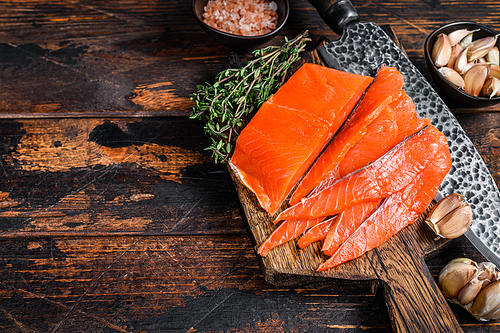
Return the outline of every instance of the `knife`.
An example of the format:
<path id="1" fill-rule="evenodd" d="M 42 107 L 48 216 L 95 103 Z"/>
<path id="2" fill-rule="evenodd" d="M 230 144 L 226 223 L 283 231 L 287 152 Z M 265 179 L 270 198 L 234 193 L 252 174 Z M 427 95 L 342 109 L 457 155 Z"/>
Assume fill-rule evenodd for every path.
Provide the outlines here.
<path id="1" fill-rule="evenodd" d="M 381 65 L 396 67 L 405 77 L 404 91 L 414 100 L 418 117 L 427 118 L 447 137 L 452 158 L 452 168 L 440 187 L 438 198 L 454 192 L 463 194 L 471 206 L 473 214 L 473 220 L 471 226 L 465 235 L 486 259 L 500 267 L 500 192 L 494 180 L 480 155 L 448 107 L 423 76 L 393 40 L 375 23 L 360 23 L 358 14 L 350 0 L 309 0 L 323 19 L 340 38 L 322 47 L 319 52 L 324 61 L 328 66 L 336 69 L 358 74 L 374 76 Z"/>

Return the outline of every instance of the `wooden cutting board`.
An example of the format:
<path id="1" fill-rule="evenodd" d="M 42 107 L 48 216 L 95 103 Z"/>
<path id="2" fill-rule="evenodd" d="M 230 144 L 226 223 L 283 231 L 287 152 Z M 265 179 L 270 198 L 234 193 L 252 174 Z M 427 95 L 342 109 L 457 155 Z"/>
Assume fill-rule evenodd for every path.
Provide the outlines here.
<path id="1" fill-rule="evenodd" d="M 438 252 L 452 242 L 443 239 L 437 240 L 423 220 L 425 213 L 414 224 L 402 230 L 382 245 L 359 258 L 322 272 L 317 272 L 316 268 L 327 259 L 322 253 L 320 242 L 314 243 L 303 249 L 299 248 L 295 240 L 271 250 L 267 257 L 263 258 L 258 255 L 265 279 L 269 283 L 280 286 L 299 287 L 310 286 L 343 289 L 369 284 L 374 292 L 378 289 L 383 295 L 390 320 L 389 328 L 396 332 L 458 332 L 462 331 L 447 302 L 440 292 L 423 259 Z M 269 236 L 276 226 L 272 223 L 273 217 L 260 207 L 255 196 L 238 179 L 229 169 L 230 176 L 240 202 L 243 216 L 256 249 Z M 322 40 L 315 49 L 304 53 L 301 60 L 294 68 L 298 68 L 303 63 L 308 62 L 325 65 L 317 50 L 327 42 Z M 397 40 L 389 26 L 382 27 L 397 43 Z"/>

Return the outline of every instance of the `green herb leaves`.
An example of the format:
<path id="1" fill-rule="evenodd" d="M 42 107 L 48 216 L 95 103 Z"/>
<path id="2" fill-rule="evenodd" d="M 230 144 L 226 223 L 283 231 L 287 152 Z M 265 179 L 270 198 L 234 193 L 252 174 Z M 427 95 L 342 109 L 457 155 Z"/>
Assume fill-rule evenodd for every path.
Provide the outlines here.
<path id="1" fill-rule="evenodd" d="M 190 119 L 205 120 L 204 132 L 211 136 L 212 143 L 206 149 L 211 151 L 215 162 L 227 163 L 239 133 L 248 122 L 255 111 L 273 94 L 277 91 L 284 81 L 286 72 L 294 62 L 300 59 L 299 54 L 305 47 L 305 43 L 309 41 L 306 31 L 291 40 L 285 39 L 285 43 L 281 46 L 270 46 L 253 52 L 254 58 L 243 67 L 234 69 L 227 69 L 217 74 L 213 84 L 208 83 L 197 86 L 197 90 L 190 97 L 194 104 Z"/>

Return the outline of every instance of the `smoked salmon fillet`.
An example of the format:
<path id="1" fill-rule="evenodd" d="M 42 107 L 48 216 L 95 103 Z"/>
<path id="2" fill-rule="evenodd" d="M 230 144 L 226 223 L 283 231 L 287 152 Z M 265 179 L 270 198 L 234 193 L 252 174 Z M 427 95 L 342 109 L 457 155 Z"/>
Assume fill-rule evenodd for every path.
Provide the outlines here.
<path id="1" fill-rule="evenodd" d="M 352 206 L 348 208 L 340 214 L 335 225 L 332 226 L 325 237 L 322 248 L 323 253 L 328 256 L 332 256 L 340 245 L 357 229 L 368 215 L 379 205 L 380 201 L 367 201 Z"/>
<path id="2" fill-rule="evenodd" d="M 298 237 L 302 234 L 308 229 L 319 223 L 325 219 L 323 218 L 316 219 L 302 219 L 294 220 L 294 219 L 285 221 L 278 226 L 271 234 L 260 246 L 257 253 L 264 257 L 268 254 L 270 250 L 277 246 L 281 245 Z"/>
<path id="3" fill-rule="evenodd" d="M 292 189 L 345 121 L 373 79 L 367 76 L 353 74 L 313 64 L 303 64 L 280 89 L 264 103 L 238 137 L 233 154 L 228 164 L 243 184 L 254 193 L 261 207 L 271 214 L 276 212 Z"/>
<path id="4" fill-rule="evenodd" d="M 358 257 L 370 250 L 382 244 L 395 234 L 400 230 L 416 221 L 417 219 L 427 208 L 436 194 L 441 183 L 451 168 L 451 157 L 449 152 L 447 140 L 443 134 L 439 132 L 439 150 L 435 157 L 420 174 L 415 177 L 412 181 L 401 190 L 387 197 L 379 207 L 367 218 L 363 222 L 356 230 L 336 251 L 329 259 L 319 266 L 318 271 L 322 271 Z"/>
<path id="5" fill-rule="evenodd" d="M 344 157 L 348 152 L 366 133 L 368 127 L 390 103 L 397 99 L 403 91 L 402 87 L 404 83 L 404 79 L 402 75 L 397 69 L 392 67 L 382 66 L 378 71 L 376 77 L 363 96 L 353 112 L 339 132 L 300 182 L 290 199 L 289 204 L 293 205 L 297 203 L 319 184 L 325 178 L 330 174 L 336 178 L 340 178 L 338 167 Z"/>
<path id="6" fill-rule="evenodd" d="M 313 226 L 305 232 L 305 234 L 299 239 L 297 243 L 300 248 L 304 248 L 310 244 L 317 241 L 324 239 L 328 233 L 332 225 L 336 224 L 338 219 L 339 215 L 336 216 Z"/>
<path id="7" fill-rule="evenodd" d="M 436 155 L 438 147 L 438 137 L 439 131 L 432 126 L 428 126 L 396 146 L 376 161 L 369 165 L 337 181 L 333 185 L 318 193 L 305 199 L 283 211 L 279 214 L 276 220 L 299 219 L 311 219 L 333 215 L 338 213 L 355 204 L 366 201 L 375 201 L 388 196 L 402 189 L 418 174 L 423 170 Z"/>

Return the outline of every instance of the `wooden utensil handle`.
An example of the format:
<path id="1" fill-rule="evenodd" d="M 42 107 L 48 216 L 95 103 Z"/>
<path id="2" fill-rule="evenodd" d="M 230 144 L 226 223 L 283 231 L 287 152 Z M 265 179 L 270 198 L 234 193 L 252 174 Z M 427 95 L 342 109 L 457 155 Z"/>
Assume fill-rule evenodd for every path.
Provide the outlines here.
<path id="1" fill-rule="evenodd" d="M 382 259 L 382 276 L 383 292 L 393 332 L 463 332 L 446 300 L 439 290 L 426 266 L 417 258 L 407 252 L 398 254 L 402 258 Z M 395 253 L 391 251 L 391 257 Z M 381 257 L 385 257 L 380 252 Z"/>
<path id="2" fill-rule="evenodd" d="M 329 25 L 332 30 L 339 35 L 342 34 L 344 28 L 349 22 L 358 21 L 359 16 L 355 8 L 349 0 L 308 0 L 316 9 L 325 22 Z"/>

